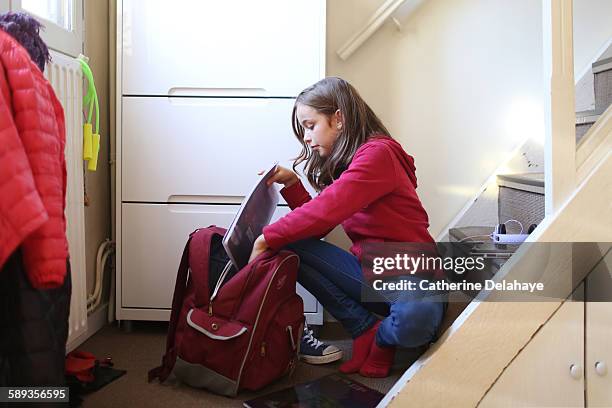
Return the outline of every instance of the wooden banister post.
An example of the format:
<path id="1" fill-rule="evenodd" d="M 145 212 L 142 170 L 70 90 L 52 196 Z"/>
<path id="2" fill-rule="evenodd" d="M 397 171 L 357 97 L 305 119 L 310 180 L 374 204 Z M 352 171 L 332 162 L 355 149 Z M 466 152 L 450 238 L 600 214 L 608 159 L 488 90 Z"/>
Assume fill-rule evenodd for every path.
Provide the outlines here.
<path id="1" fill-rule="evenodd" d="M 574 190 L 576 182 L 576 167 L 575 160 L 576 150 L 575 127 L 574 79 L 573 64 L 573 0 L 543 0 L 543 49 L 545 105 L 545 211 L 546 215 L 554 214 L 567 199 Z"/>

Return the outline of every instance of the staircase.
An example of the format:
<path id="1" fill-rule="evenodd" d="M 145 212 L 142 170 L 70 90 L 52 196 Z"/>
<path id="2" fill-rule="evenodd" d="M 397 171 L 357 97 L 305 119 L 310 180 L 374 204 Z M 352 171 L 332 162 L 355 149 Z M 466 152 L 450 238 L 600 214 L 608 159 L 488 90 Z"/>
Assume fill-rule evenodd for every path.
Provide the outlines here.
<path id="1" fill-rule="evenodd" d="M 531 305 L 524 303 L 502 303 L 495 305 L 490 302 L 479 303 L 454 299 L 452 293 L 442 329 L 447 331 L 439 343 L 454 335 L 456 342 L 450 341 L 431 351 L 413 366 L 407 376 L 413 384 L 413 393 L 402 393 L 407 398 L 398 398 L 396 406 L 401 406 L 424 389 L 429 396 L 438 386 L 426 379 L 436 380 L 441 384 L 454 384 L 445 389 L 446 396 L 437 402 L 454 400 L 447 397 L 455 392 L 463 398 L 465 390 L 460 388 L 452 390 L 454 385 L 477 384 L 476 379 L 442 379 L 440 367 L 451 367 L 448 363 L 453 351 L 468 353 L 476 349 L 491 356 L 471 369 L 464 367 L 466 372 L 482 371 L 484 378 L 488 369 L 494 381 L 479 400 L 464 399 L 478 406 L 519 405 L 536 402 L 543 394 L 530 388 L 529 379 L 536 367 L 560 371 L 568 369 L 565 390 L 568 394 L 566 404 L 573 405 L 576 389 L 584 387 L 584 361 L 580 359 L 584 350 L 584 302 L 537 302 Z M 520 221 L 524 231 L 532 224 L 543 225 L 544 235 L 554 222 L 545 223 L 545 178 L 542 172 L 497 175 L 497 223 L 506 223 L 508 233 L 520 233 L 520 225 L 509 220 Z M 576 113 L 576 143 L 587 140 L 589 131 L 612 103 L 612 57 L 593 63 L 595 109 Z M 450 228 L 448 234 L 449 241 L 473 241 L 475 245 L 492 242 L 485 237 L 492 232 L 493 226 L 467 225 Z M 485 329 L 498 325 L 502 333 L 507 330 L 507 336 L 516 336 L 517 348 L 507 354 L 485 343 L 478 343 Z M 504 277 L 521 275 L 521 271 L 511 275 L 529 262 L 514 258 L 516 254 L 509 259 L 496 259 L 489 271 L 492 279 L 498 274 Z M 549 345 L 556 341 L 563 337 L 569 342 L 560 349 L 574 355 L 576 362 L 573 366 L 564 360 L 554 360 L 559 351 Z M 599 169 L 598 181 L 592 181 L 609 187 L 605 174 L 609 174 L 612 160 L 608 154 Z M 565 226 L 572 225 L 579 231 L 581 221 L 578 216 L 565 215 Z M 568 233 L 565 237 L 546 238 L 553 241 L 581 241 L 577 234 Z M 542 320 L 546 325 L 536 324 L 527 329 L 533 322 L 523 323 L 527 316 Z M 500 337 L 489 333 L 488 336 L 503 344 L 504 334 Z M 496 359 L 512 361 L 510 366 L 501 363 L 494 367 Z M 605 150 L 610 143 L 610 135 L 603 144 L 599 146 L 599 150 Z M 581 217 L 596 217 L 600 214 L 585 212 Z M 584 287 L 577 287 L 575 294 L 584 292 Z M 594 258 L 589 260 L 593 266 L 599 261 Z M 532 259 L 530 268 L 524 266 L 524 271 L 534 268 Z M 515 392 L 520 387 L 526 394 Z M 501 373 L 491 374 L 501 368 Z M 430 406 L 438 406 L 432 400 Z M 527 337 L 517 340 L 522 334 Z M 550 400 L 543 398 L 543 404 Z M 521 384 L 521 378 L 527 382 Z M 508 395 L 513 395 L 509 401 Z"/>
<path id="2" fill-rule="evenodd" d="M 549 50 L 552 55 L 551 66 L 557 67 L 549 84 L 550 96 L 555 103 L 547 114 L 551 117 L 546 140 L 547 179 L 542 172 L 497 175 L 496 220 L 491 217 L 493 207 L 484 192 L 491 189 L 492 183 L 487 184 L 453 222 L 447 236 L 449 241 L 466 241 L 476 245 L 487 242 L 495 222 L 508 224 L 508 233 L 518 233 L 520 228 L 507 221 L 518 220 L 525 230 L 532 224 L 539 225 L 527 240 L 541 245 L 521 245 L 509 259 L 500 260 L 490 271 L 493 280 L 539 281 L 567 297 L 551 297 L 548 301 L 509 302 L 503 294 L 483 291 L 475 301 L 455 301 L 452 294 L 443 325 L 444 335 L 405 373 L 379 406 L 535 406 L 582 406 L 596 401 L 584 378 L 590 376 L 591 385 L 604 374 L 594 371 L 603 356 L 594 344 L 593 338 L 605 338 L 609 342 L 609 319 L 612 303 L 604 310 L 605 325 L 589 323 L 586 310 L 592 306 L 583 299 L 590 299 L 584 283 L 602 263 L 610 250 L 610 232 L 612 228 L 612 121 L 609 107 L 612 101 L 612 60 L 609 49 L 600 60 L 592 64 L 594 100 L 593 109 L 575 113 L 575 146 L 571 132 L 573 107 L 569 107 L 574 80 L 568 75 L 572 52 L 564 48 L 571 41 L 571 1 L 544 2 L 552 17 L 545 27 L 553 32 Z M 486 214 L 475 218 L 472 207 Z M 549 248 L 544 262 L 540 248 Z M 607 331 L 605 336 L 594 334 L 603 327 Z M 609 267 L 602 274 L 609 278 L 612 272 Z M 609 384 L 609 378 L 602 378 L 603 385 Z"/>
<path id="3" fill-rule="evenodd" d="M 592 334 L 585 327 L 585 303 L 552 298 L 548 301 L 516 302 L 502 301 L 504 295 L 490 292 L 469 303 L 450 302 L 444 324 L 445 334 L 401 377 L 405 388 L 386 401 L 392 406 L 436 407 L 441 406 L 581 406 L 584 400 L 585 376 L 590 375 L 601 354 L 585 360 L 585 343 Z M 612 228 L 610 205 L 612 198 L 612 154 L 608 153 L 557 214 L 544 219 L 530 237 L 531 242 L 560 242 L 550 247 L 553 253 L 544 264 L 537 244 L 523 245 L 495 271 L 493 278 L 527 281 L 536 273 L 542 276 L 539 280 L 554 286 L 556 282 L 570 284 L 566 293 L 570 295 L 574 286 L 578 295 L 585 292 L 579 284 L 609 250 L 610 243 L 603 242 Z M 537 190 L 544 185 L 535 175 L 523 176 L 500 176 L 500 189 L 511 188 L 536 209 L 540 194 Z M 465 227 L 451 230 L 451 240 L 462 240 L 461 233 L 470 235 L 490 231 L 491 227 Z M 581 247 L 574 243 L 589 240 L 608 246 L 599 250 L 596 243 L 586 242 L 583 247 L 591 254 L 574 258 Z M 506 208 L 502 201 L 499 212 L 519 218 L 523 216 L 519 208 Z M 604 147 L 608 148 L 612 143 L 610 134 Z M 610 309 L 605 314 L 608 323 Z M 579 259 L 580 265 L 572 263 Z"/>
<path id="4" fill-rule="evenodd" d="M 532 224 L 540 224 L 544 218 L 545 207 L 544 180 L 544 173 L 540 172 L 532 173 L 502 174 L 496 176 L 498 190 L 497 199 L 497 216 L 496 223 L 505 223 L 510 220 L 517 220 L 522 224 L 525 231 Z M 594 109 L 580 112 L 576 112 L 576 141 L 577 147 L 593 126 L 603 115 L 612 103 L 612 56 L 612 49 L 608 49 L 602 56 L 602 58 L 592 64 L 591 73 L 593 77 L 592 83 L 594 94 Z M 465 225 L 460 219 L 457 223 L 461 228 L 449 228 L 448 237 L 450 241 L 456 241 L 472 235 L 492 233 L 493 226 Z M 507 223 L 507 233 L 517 233 L 521 230 L 517 223 Z M 576 88 L 576 93 L 584 93 L 586 89 Z M 583 99 L 587 96 L 582 94 L 575 97 Z M 475 218 L 473 214 L 465 217 L 469 219 Z M 481 206 L 477 211 L 484 211 Z"/>
<path id="5" fill-rule="evenodd" d="M 497 175 L 498 195 L 498 212 L 497 223 L 506 223 L 508 233 L 520 233 L 521 229 L 517 223 L 507 221 L 514 220 L 520 222 L 525 232 L 531 224 L 540 224 L 544 218 L 544 173 L 533 173 Z M 492 233 L 494 226 L 463 226 L 449 229 L 449 242 L 463 242 L 472 246 L 471 250 L 483 244 L 492 245 L 492 239 L 486 237 Z M 455 293 L 451 295 L 448 309 L 441 327 L 441 332 L 447 330 L 468 305 L 469 301 L 462 299 L 460 294 Z M 509 259 L 501 256 L 487 263 L 488 267 L 485 271 L 485 275 L 474 278 L 480 281 L 493 278 Z M 499 249 L 500 254 L 506 253 L 508 249 L 516 250 L 519 246 L 496 245 Z M 465 255 L 469 255 L 470 247 Z"/>

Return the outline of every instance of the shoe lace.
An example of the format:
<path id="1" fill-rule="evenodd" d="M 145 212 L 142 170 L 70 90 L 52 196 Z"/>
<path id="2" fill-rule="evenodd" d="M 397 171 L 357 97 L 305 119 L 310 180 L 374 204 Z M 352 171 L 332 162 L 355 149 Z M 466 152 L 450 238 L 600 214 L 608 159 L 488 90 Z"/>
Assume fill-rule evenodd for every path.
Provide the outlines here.
<path id="1" fill-rule="evenodd" d="M 307 343 L 311 345 L 316 349 L 323 345 L 323 343 L 319 340 L 314 337 L 314 334 L 312 329 L 305 328 L 304 333 L 304 339 Z"/>

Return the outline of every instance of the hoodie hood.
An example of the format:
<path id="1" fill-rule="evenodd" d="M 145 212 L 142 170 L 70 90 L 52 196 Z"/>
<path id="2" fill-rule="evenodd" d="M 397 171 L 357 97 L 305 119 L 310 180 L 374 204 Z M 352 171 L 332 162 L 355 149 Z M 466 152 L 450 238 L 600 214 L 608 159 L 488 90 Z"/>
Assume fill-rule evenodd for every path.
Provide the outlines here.
<path id="1" fill-rule="evenodd" d="M 414 187 L 416 190 L 417 186 L 416 168 L 414 164 L 414 160 L 412 156 L 408 155 L 400 144 L 395 140 L 385 135 L 381 135 L 372 138 L 366 143 L 380 143 L 384 144 L 389 147 L 398 160 L 401 165 L 408 176 Z"/>

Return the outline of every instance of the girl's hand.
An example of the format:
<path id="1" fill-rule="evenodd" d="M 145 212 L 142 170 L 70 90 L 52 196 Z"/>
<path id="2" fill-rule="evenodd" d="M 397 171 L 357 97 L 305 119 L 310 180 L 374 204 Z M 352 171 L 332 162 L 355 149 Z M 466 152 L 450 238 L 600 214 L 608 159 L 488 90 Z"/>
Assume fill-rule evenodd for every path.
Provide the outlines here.
<path id="1" fill-rule="evenodd" d="M 269 247 L 267 243 L 263 234 L 262 234 L 255 240 L 251 254 L 249 259 L 249 263 L 259 255 L 267 250 Z"/>
<path id="2" fill-rule="evenodd" d="M 296 183 L 299 179 L 296 173 L 288 169 L 281 166 L 277 165 L 275 171 L 271 176 L 267 182 L 268 187 L 275 182 L 284 185 L 284 187 L 288 187 Z M 260 175 L 264 173 L 261 170 L 258 174 Z"/>

